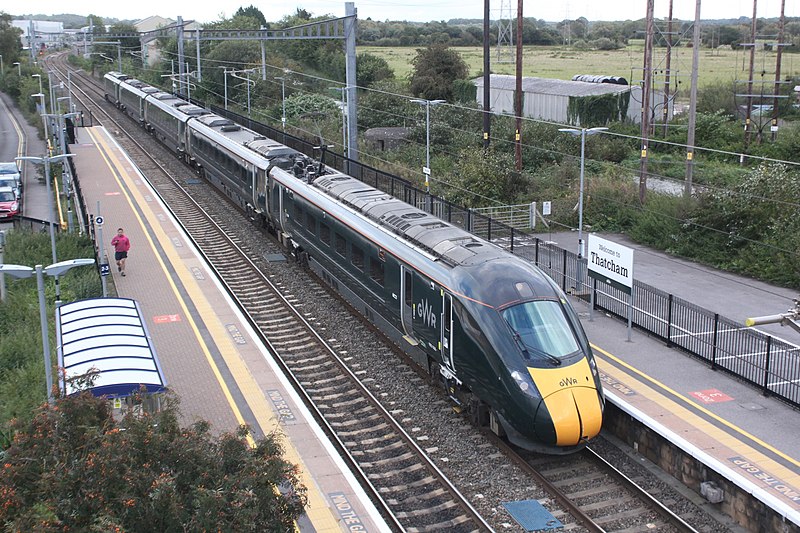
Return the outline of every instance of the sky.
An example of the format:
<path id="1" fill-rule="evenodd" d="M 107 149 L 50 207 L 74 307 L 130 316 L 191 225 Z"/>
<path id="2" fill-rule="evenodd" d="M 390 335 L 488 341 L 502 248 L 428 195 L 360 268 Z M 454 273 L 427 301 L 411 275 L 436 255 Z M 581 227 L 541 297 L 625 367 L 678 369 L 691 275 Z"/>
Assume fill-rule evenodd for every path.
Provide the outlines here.
<path id="1" fill-rule="evenodd" d="M 340 17 L 345 15 L 345 2 L 337 0 L 276 0 L 266 3 L 255 0 L 220 0 L 216 1 L 174 0 L 167 3 L 160 0 L 142 0 L 132 1 L 84 0 L 68 4 L 60 0 L 27 0 L 19 3 L 23 9 L 1 9 L 13 15 L 34 14 L 51 15 L 65 13 L 84 15 L 93 14 L 106 18 L 137 20 L 153 15 L 174 19 L 181 15 L 185 21 L 211 22 L 232 14 L 241 6 L 254 5 L 261 9 L 268 21 L 276 21 L 295 12 L 297 8 L 303 8 L 315 16 L 329 15 Z M 387 20 L 430 21 L 448 20 L 452 18 L 482 18 L 484 2 L 480 0 L 355 0 L 355 5 L 359 19 Z M 622 20 L 645 18 L 646 0 L 564 0 L 556 1 L 528 0 L 523 2 L 523 16 L 553 21 L 583 17 L 591 21 L 604 20 Z M 701 0 L 701 15 L 703 19 L 752 17 L 753 0 Z M 674 0 L 673 17 L 684 20 L 694 20 L 695 0 Z M 491 19 L 501 18 L 503 8 L 516 16 L 517 0 L 490 0 Z M 780 12 L 780 0 L 758 0 L 757 17 L 778 17 Z M 786 16 L 800 16 L 800 0 L 786 0 Z M 667 17 L 669 0 L 655 0 L 655 17 Z"/>

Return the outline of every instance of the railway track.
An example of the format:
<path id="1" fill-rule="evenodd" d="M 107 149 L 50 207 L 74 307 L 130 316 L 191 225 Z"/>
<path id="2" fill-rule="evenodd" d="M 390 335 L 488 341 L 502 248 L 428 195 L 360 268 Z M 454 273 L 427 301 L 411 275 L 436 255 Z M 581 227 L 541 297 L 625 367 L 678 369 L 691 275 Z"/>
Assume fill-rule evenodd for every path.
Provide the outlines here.
<path id="1" fill-rule="evenodd" d="M 302 299 L 294 297 L 280 281 L 271 283 L 267 255 L 276 257 L 285 251 L 274 244 L 264 249 L 263 242 L 253 247 L 251 238 L 242 235 L 242 228 L 249 226 L 244 216 L 221 203 L 216 192 L 197 192 L 210 188 L 198 180 L 174 181 L 150 154 L 176 169 L 173 174 L 188 174 L 171 153 L 146 136 L 125 116 L 108 126 L 151 181 L 189 233 L 264 336 L 265 342 L 277 353 L 293 379 L 326 423 L 365 481 L 396 521 L 397 527 L 411 531 L 465 531 L 492 529 L 482 517 L 468 518 L 474 510 L 463 495 L 449 483 L 435 480 L 443 474 L 430 459 L 421 462 L 417 455 L 422 451 L 402 427 L 416 422 L 411 414 L 398 409 L 388 413 L 368 387 L 364 363 L 348 362 L 348 344 L 339 345 L 329 332 L 314 332 L 315 327 Z M 495 445 L 552 496 L 539 499 L 572 531 L 696 531 L 685 523 L 662 515 L 666 507 L 643 498 L 628 482 L 612 481 L 616 475 L 587 457 L 519 457 L 498 441 Z M 113 106 L 101 101 L 93 114 L 122 115 Z M 91 85 L 94 99 L 102 99 L 103 88 L 91 78 L 80 81 Z M 135 140 L 124 138 L 126 128 L 145 139 L 148 148 L 142 149 Z M 331 293 L 319 286 L 311 298 L 332 301 Z M 422 388 L 422 380 L 409 369 L 403 379 Z M 513 529 L 513 525 L 494 516 L 494 529 Z M 485 443 L 472 450 L 475 455 L 486 454 Z M 199 198 L 201 215 L 191 196 Z M 441 402 L 441 411 L 450 411 L 446 403 Z M 497 511 L 483 506 L 483 514 Z M 395 418 L 406 417 L 399 425 Z"/>
<path id="2" fill-rule="evenodd" d="M 515 456 L 524 466 L 560 504 L 569 510 L 571 515 L 590 531 L 603 532 L 632 533 L 646 531 L 696 533 L 695 529 L 630 477 L 629 478 L 590 447 L 580 453 L 567 456 L 543 456 L 517 451 Z"/>
<path id="3" fill-rule="evenodd" d="M 389 522 L 406 531 L 471 531 L 492 530 L 489 525 L 395 419 L 368 390 L 356 374 L 303 316 L 301 309 L 250 260 L 252 251 L 245 250 L 228 235 L 236 235 L 236 228 L 214 220 L 186 189 L 154 156 L 170 158 L 170 154 L 151 139 L 146 148 L 125 131 L 133 124 L 115 120 L 117 113 L 102 102 L 103 88 L 82 75 L 77 85 L 73 76 L 73 88 L 81 91 L 80 102 L 99 121 L 117 134 L 117 140 L 135 161 L 240 306 L 260 333 L 265 344 L 338 445 L 369 493 L 381 503 Z M 64 77 L 66 68 L 62 62 L 55 66 Z"/>

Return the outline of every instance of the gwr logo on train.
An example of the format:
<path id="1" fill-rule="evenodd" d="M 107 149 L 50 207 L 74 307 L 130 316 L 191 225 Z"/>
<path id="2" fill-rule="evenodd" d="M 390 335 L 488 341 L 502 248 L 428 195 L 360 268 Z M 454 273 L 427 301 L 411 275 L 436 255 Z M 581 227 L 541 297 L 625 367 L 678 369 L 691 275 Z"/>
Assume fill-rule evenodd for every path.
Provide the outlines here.
<path id="1" fill-rule="evenodd" d="M 416 307 L 417 313 L 418 318 L 421 319 L 424 324 L 431 328 L 436 328 L 436 316 L 431 305 L 428 303 L 427 299 L 423 299 L 422 301 L 418 303 Z"/>
<path id="2" fill-rule="evenodd" d="M 559 384 L 562 388 L 564 387 L 568 387 L 573 386 L 578 384 L 578 380 L 575 378 L 565 378 L 560 381 Z"/>

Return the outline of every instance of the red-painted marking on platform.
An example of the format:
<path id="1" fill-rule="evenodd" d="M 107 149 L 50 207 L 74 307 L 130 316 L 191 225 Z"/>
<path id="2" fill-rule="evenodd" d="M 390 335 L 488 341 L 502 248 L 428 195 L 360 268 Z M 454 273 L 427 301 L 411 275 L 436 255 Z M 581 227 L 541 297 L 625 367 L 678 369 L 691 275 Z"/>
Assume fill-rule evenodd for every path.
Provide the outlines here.
<path id="1" fill-rule="evenodd" d="M 734 400 L 733 398 L 727 395 L 716 389 L 709 389 L 707 390 L 692 392 L 690 394 L 695 397 L 707 404 L 725 402 Z"/>
<path id="2" fill-rule="evenodd" d="M 155 316 L 153 319 L 154 323 L 158 324 L 174 322 L 180 322 L 181 320 L 180 315 L 176 314 L 171 315 L 167 315 Z"/>
<path id="3" fill-rule="evenodd" d="M 119 192 L 108 192 L 104 194 L 107 196 L 116 196 L 122 194 Z"/>

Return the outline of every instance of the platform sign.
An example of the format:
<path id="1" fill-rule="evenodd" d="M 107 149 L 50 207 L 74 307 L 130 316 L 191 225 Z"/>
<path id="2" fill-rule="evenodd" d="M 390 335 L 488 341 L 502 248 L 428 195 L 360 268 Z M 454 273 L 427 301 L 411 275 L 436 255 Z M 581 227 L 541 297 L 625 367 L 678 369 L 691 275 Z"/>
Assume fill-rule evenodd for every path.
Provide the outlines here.
<path id="1" fill-rule="evenodd" d="M 695 391 L 690 393 L 691 395 L 705 403 L 708 404 L 732 401 L 734 399 L 726 394 L 716 389 L 707 389 L 709 390 Z"/>
<path id="2" fill-rule="evenodd" d="M 588 241 L 588 248 L 587 255 L 589 276 L 608 283 L 627 294 L 631 294 L 633 285 L 633 249 L 599 237 L 590 233 Z"/>
<path id="3" fill-rule="evenodd" d="M 98 215 L 99 216 L 96 216 L 94 220 L 96 225 L 98 226 L 102 226 L 104 222 L 104 218 L 102 216 Z"/>
<path id="4" fill-rule="evenodd" d="M 108 276 L 110 273 L 110 265 L 107 263 L 102 263 L 104 264 L 100 264 L 100 272 L 101 276 Z"/>

